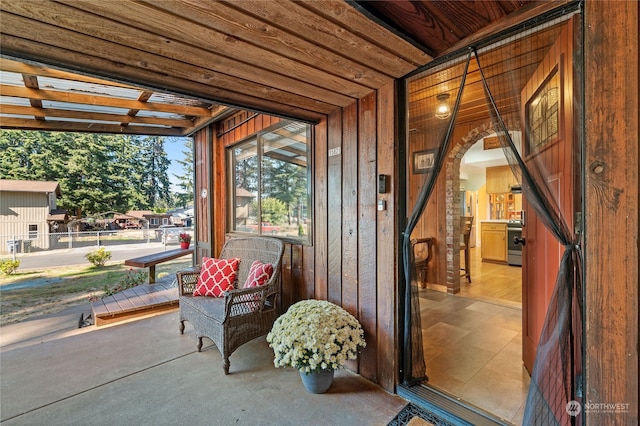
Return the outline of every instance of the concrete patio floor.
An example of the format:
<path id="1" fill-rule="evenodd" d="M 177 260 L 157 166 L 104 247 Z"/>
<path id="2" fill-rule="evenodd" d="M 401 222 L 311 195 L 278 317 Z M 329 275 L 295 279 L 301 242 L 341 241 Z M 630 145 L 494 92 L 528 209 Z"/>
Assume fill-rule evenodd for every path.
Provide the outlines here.
<path id="1" fill-rule="evenodd" d="M 224 376 L 220 353 L 207 338 L 202 353 L 196 351 L 197 340 L 189 323 L 183 336 L 178 332 L 178 310 L 146 318 L 98 328 L 93 326 L 77 329 L 80 312 L 91 312 L 88 306 L 79 306 L 64 311 L 0 328 L 0 421 L 7 425 L 314 425 L 386 425 L 408 403 L 403 398 L 390 394 L 363 378 L 346 370 L 337 372 L 332 386 L 326 394 L 316 395 L 306 393 L 297 371 L 273 367 L 273 354 L 264 337 L 253 340 L 236 351 L 231 357 L 231 374 Z"/>

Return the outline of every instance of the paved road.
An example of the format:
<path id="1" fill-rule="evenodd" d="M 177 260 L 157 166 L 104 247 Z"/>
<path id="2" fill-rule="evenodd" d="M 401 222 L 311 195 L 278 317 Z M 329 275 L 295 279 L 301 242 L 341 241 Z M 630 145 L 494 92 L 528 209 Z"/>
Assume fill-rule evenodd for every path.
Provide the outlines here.
<path id="1" fill-rule="evenodd" d="M 20 265 L 19 270 L 21 271 L 73 265 L 89 264 L 88 260 L 85 258 L 85 254 L 96 249 L 96 247 L 83 247 L 81 248 L 53 250 L 44 252 L 32 253 L 16 253 L 16 259 L 20 260 Z M 122 262 L 127 259 L 178 248 L 177 244 L 165 246 L 159 242 L 146 243 L 123 245 L 105 246 L 107 250 L 111 251 L 112 255 L 110 262 Z M 1 258 L 11 258 L 11 255 L 5 255 Z"/>

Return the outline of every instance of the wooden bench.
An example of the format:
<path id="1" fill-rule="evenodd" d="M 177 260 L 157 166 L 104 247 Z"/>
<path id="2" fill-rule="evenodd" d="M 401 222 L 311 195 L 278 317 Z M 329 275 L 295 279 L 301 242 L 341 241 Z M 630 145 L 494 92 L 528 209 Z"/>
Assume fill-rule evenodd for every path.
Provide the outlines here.
<path id="1" fill-rule="evenodd" d="M 149 284 L 155 283 L 155 266 L 160 263 L 166 262 L 183 256 L 193 254 L 194 250 L 192 247 L 188 249 L 176 249 L 162 252 L 125 260 L 124 265 L 129 266 L 143 268 L 149 268 Z"/>

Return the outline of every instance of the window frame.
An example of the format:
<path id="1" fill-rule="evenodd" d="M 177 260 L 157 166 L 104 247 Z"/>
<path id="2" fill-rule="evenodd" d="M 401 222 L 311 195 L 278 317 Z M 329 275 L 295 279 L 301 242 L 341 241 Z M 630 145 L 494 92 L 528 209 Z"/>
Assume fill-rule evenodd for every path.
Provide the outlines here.
<path id="1" fill-rule="evenodd" d="M 289 243 L 309 246 L 313 244 L 314 225 L 313 216 L 313 201 L 314 197 L 313 186 L 313 163 L 314 125 L 305 122 L 292 120 L 285 120 L 255 132 L 225 148 L 225 154 L 228 177 L 226 187 L 229 208 L 226 215 L 226 225 L 227 233 L 248 236 L 265 236 L 277 238 Z M 265 140 L 263 136 L 285 127 L 292 123 L 296 123 L 306 126 L 307 139 L 306 144 L 306 208 L 307 232 L 301 236 L 282 235 L 267 233 L 263 233 L 262 226 L 257 225 L 257 232 L 244 231 L 236 229 L 236 214 L 239 202 L 236 196 L 236 167 L 235 150 L 248 143 L 255 142 L 255 153 L 257 165 L 257 172 L 256 181 L 257 189 L 256 200 L 263 201 L 262 191 L 264 174 L 263 165 L 264 146 L 271 141 Z M 256 215 L 258 219 L 262 217 L 262 202 L 258 202 Z"/>
<path id="2" fill-rule="evenodd" d="M 38 224 L 28 224 L 28 228 L 27 239 L 30 240 L 37 240 L 38 238 L 39 232 L 39 228 Z M 34 231 L 30 228 L 35 227 L 35 231 Z"/>

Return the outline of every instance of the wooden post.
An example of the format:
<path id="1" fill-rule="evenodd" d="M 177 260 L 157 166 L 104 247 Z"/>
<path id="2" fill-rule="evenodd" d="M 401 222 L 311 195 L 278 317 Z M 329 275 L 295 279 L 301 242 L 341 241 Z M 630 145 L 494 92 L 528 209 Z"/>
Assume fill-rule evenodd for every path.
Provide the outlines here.
<path id="1" fill-rule="evenodd" d="M 584 400 L 586 404 L 586 425 L 638 425 L 638 225 L 639 221 L 638 184 L 638 97 L 638 20 L 639 2 L 621 1 L 586 1 L 585 6 L 585 135 L 586 203 L 585 220 L 585 309 L 586 323 L 585 346 L 586 351 Z M 616 404 L 614 409 L 604 409 L 596 404 Z"/>

